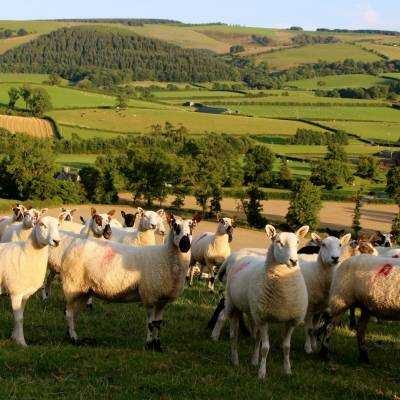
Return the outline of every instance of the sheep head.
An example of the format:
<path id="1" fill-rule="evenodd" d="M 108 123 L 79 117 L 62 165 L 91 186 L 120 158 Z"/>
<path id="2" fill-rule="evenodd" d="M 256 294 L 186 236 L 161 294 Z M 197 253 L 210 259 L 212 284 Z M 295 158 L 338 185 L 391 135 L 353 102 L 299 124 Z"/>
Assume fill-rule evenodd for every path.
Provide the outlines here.
<path id="1" fill-rule="evenodd" d="M 265 229 L 267 236 L 272 242 L 269 252 L 271 255 L 271 251 L 275 262 L 279 264 L 285 264 L 289 267 L 296 267 L 298 264 L 298 259 L 297 250 L 298 252 L 299 239 L 304 237 L 307 235 L 309 228 L 308 226 L 304 226 L 298 229 L 295 233 L 287 232 L 278 232 L 273 225 L 266 225 Z"/>
<path id="2" fill-rule="evenodd" d="M 24 214 L 24 213 L 27 209 L 26 207 L 21 204 L 17 203 L 12 207 L 13 215 L 13 220 L 14 222 L 18 222 L 22 221 Z"/>
<path id="3" fill-rule="evenodd" d="M 342 259 L 345 253 L 343 250 L 349 243 L 351 239 L 351 234 L 347 234 L 339 238 L 333 236 L 329 236 L 323 240 L 315 233 L 311 233 L 312 240 L 320 246 L 319 257 L 322 264 L 328 266 L 334 266 L 338 264 Z"/>
<path id="4" fill-rule="evenodd" d="M 60 222 L 67 221 L 72 222 L 73 218 L 73 214 L 78 210 L 76 209 L 68 209 L 63 207 L 59 210 L 61 211 L 58 218 L 59 218 Z"/>
<path id="5" fill-rule="evenodd" d="M 167 214 L 167 220 L 169 224 L 171 230 L 170 234 L 173 242 L 176 247 L 183 253 L 188 253 L 191 247 L 193 224 L 194 224 L 193 219 L 190 220 L 179 217 L 172 214 Z"/>
<path id="6" fill-rule="evenodd" d="M 233 239 L 233 220 L 230 218 L 223 218 L 218 215 L 218 225 L 217 232 L 220 234 L 228 234 L 228 240 L 230 243 Z"/>
<path id="7" fill-rule="evenodd" d="M 50 216 L 41 216 L 35 226 L 34 230 L 36 239 L 39 245 L 44 246 L 49 245 L 53 247 L 58 247 L 60 240 L 60 236 L 58 228 L 59 226 L 59 220 Z"/>

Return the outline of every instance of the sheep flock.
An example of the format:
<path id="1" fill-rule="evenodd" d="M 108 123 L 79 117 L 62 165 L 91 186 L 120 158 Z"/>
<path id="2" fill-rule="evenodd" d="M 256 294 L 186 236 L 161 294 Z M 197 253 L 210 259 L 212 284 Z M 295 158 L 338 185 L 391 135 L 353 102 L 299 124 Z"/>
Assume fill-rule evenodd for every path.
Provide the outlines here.
<path id="1" fill-rule="evenodd" d="M 394 246 L 391 235 L 378 232 L 352 240 L 351 234 L 343 231 L 328 230 L 324 235 L 309 231 L 309 226 L 303 226 L 294 232 L 278 231 L 273 225 L 265 225 L 265 248 L 245 248 L 232 252 L 230 245 L 235 239 L 234 220 L 217 215 L 216 231 L 196 234 L 196 229 L 201 220 L 198 214 L 186 219 L 160 210 L 156 211 L 137 209 L 135 213 L 121 211 L 122 223 L 117 220 L 115 209 L 103 214 L 92 208 L 90 214 L 76 221 L 76 209 L 61 208 L 57 219 L 49 216 L 47 209 L 39 210 L 15 204 L 10 216 L 0 217 L 0 265 L 1 293 L 10 297 L 14 321 L 12 339 L 20 345 L 26 346 L 23 327 L 25 305 L 30 297 L 41 290 L 43 302 L 50 302 L 52 282 L 55 278 L 59 279 L 65 301 L 65 317 L 69 338 L 74 344 L 79 342 L 76 324 L 79 313 L 86 307 L 96 307 L 96 298 L 116 303 L 123 302 L 141 303 L 146 313 L 147 319 L 143 341 L 145 350 L 162 351 L 161 336 L 166 306 L 179 298 L 186 287 L 196 284 L 196 280 L 206 279 L 210 296 L 220 296 L 220 301 L 210 319 L 210 340 L 219 341 L 225 324 L 229 321 L 230 356 L 233 366 L 239 365 L 238 338 L 242 331 L 250 335 L 255 344 L 250 363 L 258 367 L 258 378 L 265 379 L 267 375 L 267 358 L 270 351 L 270 324 L 282 325 L 283 370 L 285 374 L 292 374 L 290 357 L 292 332 L 300 327 L 304 330 L 304 352 L 308 354 L 318 352 L 322 358 L 332 354 L 330 339 L 335 328 L 348 322 L 344 315 L 349 311 L 351 327 L 356 333 L 360 362 L 370 362 L 365 338 L 368 322 L 373 318 L 383 321 L 400 321 L 400 249 Z M 340 353 L 340 347 L 336 344 L 335 351 Z M 305 244 L 306 235 L 312 236 Z"/>

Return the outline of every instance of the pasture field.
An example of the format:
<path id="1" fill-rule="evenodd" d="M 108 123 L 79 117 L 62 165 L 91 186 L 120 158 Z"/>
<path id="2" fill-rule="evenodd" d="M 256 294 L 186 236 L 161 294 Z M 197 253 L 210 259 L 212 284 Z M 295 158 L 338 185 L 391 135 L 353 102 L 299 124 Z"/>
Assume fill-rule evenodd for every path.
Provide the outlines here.
<path id="1" fill-rule="evenodd" d="M 389 59 L 396 60 L 400 58 L 400 47 L 382 44 L 368 43 L 362 43 L 362 46 L 369 49 L 373 50 L 388 57 Z"/>
<path id="2" fill-rule="evenodd" d="M 38 85 L 32 84 L 31 88 L 42 87 L 49 93 L 53 107 L 56 108 L 77 108 L 92 107 L 115 106 L 115 97 L 109 95 L 90 92 L 69 88 L 56 86 L 42 85 Z M 8 104 L 8 90 L 12 87 L 19 87 L 19 84 L 1 83 L 0 86 L 0 101 L 4 104 Z M 22 99 L 19 99 L 17 103 L 18 107 L 24 108 L 25 105 Z"/>
<path id="3" fill-rule="evenodd" d="M 383 77 L 388 77 L 393 79 L 397 79 L 400 80 L 400 73 L 387 73 L 383 74 Z"/>
<path id="4" fill-rule="evenodd" d="M 186 100 L 208 98 L 216 98 L 214 99 L 225 98 L 238 97 L 243 98 L 245 94 L 235 92 L 225 91 L 205 90 L 201 90 L 193 90 L 171 91 L 163 91 L 153 92 L 154 96 L 161 99 L 165 100 L 182 99 Z"/>
<path id="5" fill-rule="evenodd" d="M 118 136 L 122 134 L 121 132 L 116 132 L 112 131 L 108 132 L 101 129 L 97 130 L 84 128 L 73 126 L 58 124 L 59 127 L 64 138 L 68 139 L 72 137 L 72 134 L 78 134 L 82 139 L 97 138 L 113 138 Z"/>
<path id="6" fill-rule="evenodd" d="M 23 44 L 31 41 L 37 38 L 39 36 L 36 34 L 29 34 L 29 35 L 13 37 L 5 39 L 0 39 L 0 54 L 2 54 L 11 49 L 15 47 L 17 47 Z"/>
<path id="7" fill-rule="evenodd" d="M 52 124 L 48 121 L 43 119 L 31 117 L 10 116 L 6 115 L 0 115 L 0 127 L 8 130 L 13 133 L 25 133 L 31 136 L 42 138 L 52 138 L 54 135 Z"/>
<path id="8" fill-rule="evenodd" d="M 68 22 L 60 20 L 56 21 L 44 20 L 0 20 L 0 28 L 7 29 L 17 30 L 20 28 L 24 28 L 30 33 L 41 34 L 45 34 L 63 27 L 70 27 L 79 25 L 83 25 L 83 23 L 73 22 Z"/>
<path id="9" fill-rule="evenodd" d="M 321 120 L 332 120 L 369 121 L 400 122 L 400 111 L 389 107 L 368 107 L 344 106 L 334 106 L 330 107 L 316 106 L 286 106 L 264 105 L 260 106 L 256 105 L 236 106 L 240 113 L 248 115 L 284 118 L 299 118 Z"/>
<path id="10" fill-rule="evenodd" d="M 267 62 L 270 68 L 275 69 L 284 69 L 307 63 L 315 63 L 321 60 L 328 62 L 341 61 L 347 58 L 351 58 L 357 61 L 373 62 L 382 59 L 378 56 L 349 43 L 338 43 L 336 44 L 320 44 L 303 46 L 298 48 L 294 48 L 257 55 L 254 60 L 257 62 Z"/>
<path id="11" fill-rule="evenodd" d="M 28 83 L 41 84 L 50 78 L 49 77 L 49 76 L 45 74 L 38 74 L 16 73 L 0 73 L 0 83 Z M 62 84 L 67 84 L 67 81 L 63 79 Z"/>
<path id="12" fill-rule="evenodd" d="M 142 306 L 128 304 L 111 304 L 95 299 L 92 312 L 81 312 L 76 329 L 82 340 L 81 346 L 71 345 L 65 336 L 66 326 L 64 312 L 65 305 L 58 283 L 49 302 L 44 304 L 38 295 L 28 301 L 25 314 L 25 333 L 29 347 L 25 349 L 18 347 L 9 340 L 12 324 L 12 316 L 8 299 L 3 297 L 0 302 L 0 333 L 2 380 L 0 387 L 0 397 L 10 399 L 104 399 L 152 398 L 169 399 L 236 399 L 249 398 L 254 399 L 277 398 L 298 400 L 307 399 L 395 399 L 399 395 L 398 358 L 400 343 L 398 335 L 399 323 L 370 323 L 367 336 L 371 349 L 372 366 L 359 364 L 356 340 L 353 332 L 346 328 L 335 330 L 332 342 L 335 357 L 329 362 L 321 361 L 318 356 L 306 355 L 304 351 L 304 328 L 297 328 L 293 334 L 291 356 L 293 375 L 288 377 L 282 374 L 281 326 L 270 324 L 271 348 L 267 363 L 267 380 L 261 383 L 257 377 L 257 370 L 250 365 L 250 356 L 254 345 L 251 339 L 241 337 L 239 343 L 240 367 L 233 368 L 229 360 L 229 343 L 226 327 L 219 343 L 211 342 L 206 324 L 221 294 L 210 294 L 202 283 L 196 283 L 193 288 L 187 288 L 175 304 L 167 306 L 164 319 L 166 323 L 161 332 L 164 354 L 143 351 L 145 335 L 145 312 Z M 265 233 L 235 228 L 232 245 L 234 249 L 245 247 L 266 247 Z M 198 233 L 208 230 L 215 231 L 215 223 L 203 222 L 199 225 Z M 286 205 L 269 201 L 268 212 Z M 89 206 L 79 207 L 78 215 L 88 216 Z M 114 206 L 95 207 L 101 210 L 122 209 Z M 347 204 L 348 208 L 352 210 L 353 204 Z M 336 217 L 343 215 L 336 210 Z M 50 210 L 53 215 L 60 211 Z"/>
<path id="13" fill-rule="evenodd" d="M 67 166 L 79 169 L 85 166 L 89 165 L 94 164 L 96 159 L 98 156 L 98 154 L 58 154 L 56 157 L 56 163 L 60 166 Z"/>
<path id="14" fill-rule="evenodd" d="M 305 79 L 301 80 L 291 81 L 286 84 L 289 86 L 294 87 L 305 90 L 314 90 L 318 89 L 325 90 L 340 88 L 346 88 L 350 87 L 355 88 L 361 87 L 366 88 L 377 85 L 388 83 L 388 81 L 382 77 L 377 77 L 372 75 L 362 74 L 352 74 L 348 75 L 333 75 L 310 79 Z M 320 82 L 324 84 L 322 86 Z"/>
<path id="15" fill-rule="evenodd" d="M 203 134 L 207 132 L 228 133 L 241 135 L 246 134 L 282 134 L 291 135 L 295 134 L 298 128 L 306 128 L 310 125 L 296 121 L 284 121 L 272 119 L 237 116 L 207 114 L 189 111 L 169 110 L 151 110 L 130 108 L 118 112 L 114 110 L 98 109 L 74 110 L 57 110 L 47 113 L 62 125 L 66 125 L 92 129 L 101 129 L 108 132 L 135 133 L 145 133 L 150 131 L 152 125 L 157 124 L 164 125 L 167 121 L 178 127 L 181 124 L 187 128 L 190 134 Z"/>
<path id="16" fill-rule="evenodd" d="M 362 137 L 370 139 L 379 139 L 384 141 L 395 142 L 400 138 L 400 121 L 391 123 L 392 122 L 363 122 L 341 121 L 322 121 L 323 124 L 331 127 L 344 130 L 348 132 L 354 133 Z"/>

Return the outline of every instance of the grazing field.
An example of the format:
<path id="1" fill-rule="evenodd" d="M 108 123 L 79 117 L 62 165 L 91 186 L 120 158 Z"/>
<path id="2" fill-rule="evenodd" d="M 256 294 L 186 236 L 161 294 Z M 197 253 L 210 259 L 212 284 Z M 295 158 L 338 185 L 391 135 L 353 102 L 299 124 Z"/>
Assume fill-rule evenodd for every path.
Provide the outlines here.
<path id="1" fill-rule="evenodd" d="M 11 116 L 5 115 L 0 115 L 0 127 L 8 130 L 13 133 L 25 133 L 31 136 L 42 138 L 50 138 L 54 136 L 53 128 L 51 123 L 49 121 L 42 119 L 30 117 Z"/>
<path id="2" fill-rule="evenodd" d="M 39 36 L 36 34 L 31 34 L 29 35 L 13 37 L 5 39 L 0 39 L 0 54 L 2 54 L 11 49 L 15 47 L 17 47 L 23 44 L 33 40 L 37 38 Z"/>
<path id="3" fill-rule="evenodd" d="M 317 106 L 298 106 L 252 105 L 235 107 L 242 113 L 248 115 L 285 118 L 297 118 L 326 120 L 373 121 L 400 122 L 400 111 L 389 107 L 368 107 L 344 106 L 333 106 L 329 107 Z"/>
<path id="4" fill-rule="evenodd" d="M 318 89 L 325 90 L 340 88 L 345 88 L 349 87 L 354 88 L 361 87 L 366 88 L 377 85 L 388 83 L 388 80 L 381 77 L 377 77 L 372 75 L 362 74 L 351 74 L 349 75 L 334 75 L 321 77 L 317 78 L 292 81 L 287 83 L 288 86 L 290 86 L 305 90 L 314 90 Z"/>
<path id="5" fill-rule="evenodd" d="M 309 45 L 297 48 L 287 49 L 270 53 L 265 53 L 255 57 L 256 62 L 267 62 L 270 68 L 275 69 L 283 69 L 307 63 L 316 63 L 321 60 L 328 62 L 341 61 L 347 58 L 351 58 L 357 61 L 373 62 L 382 59 L 378 56 L 349 43 L 339 43 L 337 44 L 323 44 Z"/>
<path id="6" fill-rule="evenodd" d="M 386 73 L 382 75 L 385 77 L 386 77 L 394 79 L 400 80 L 400 73 Z"/>
<path id="7" fill-rule="evenodd" d="M 71 138 L 73 134 L 79 135 L 83 139 L 96 138 L 113 138 L 118 136 L 122 134 L 121 132 L 114 132 L 112 131 L 108 132 L 101 129 L 95 130 L 97 129 L 90 129 L 73 126 L 58 124 L 60 128 L 63 137 L 68 139 Z"/>
<path id="8" fill-rule="evenodd" d="M 85 166 L 89 165 L 94 164 L 96 159 L 99 156 L 96 154 L 58 154 L 56 158 L 56 163 L 62 166 L 67 166 L 79 169 Z"/>
<path id="9" fill-rule="evenodd" d="M 0 83 L 30 83 L 41 84 L 50 78 L 49 77 L 49 76 L 45 74 L 36 74 L 14 73 L 0 73 Z M 65 80 L 63 80 L 63 84 L 64 83 L 68 82 Z"/>
<path id="10" fill-rule="evenodd" d="M 213 98 L 217 99 L 221 98 L 225 98 L 238 97 L 242 98 L 245 96 L 241 93 L 226 91 L 204 90 L 183 90 L 181 91 L 163 91 L 153 92 L 154 96 L 161 99 L 166 100 L 180 99 L 189 100 L 194 99 Z"/>
<path id="11" fill-rule="evenodd" d="M 271 119 L 224 115 L 219 115 L 205 114 L 196 112 L 172 110 L 151 110 L 130 108 L 119 112 L 112 110 L 93 109 L 81 110 L 67 110 L 53 111 L 49 113 L 57 122 L 63 125 L 75 126 L 92 129 L 103 129 L 108 132 L 135 133 L 145 133 L 150 131 L 152 125 L 157 124 L 164 125 L 167 121 L 177 126 L 181 124 L 187 128 L 191 134 L 202 134 L 206 132 L 213 132 L 237 134 L 282 134 L 293 135 L 298 128 L 305 128 L 309 125 L 295 121 L 283 121 Z"/>
<path id="12" fill-rule="evenodd" d="M 382 44 L 366 43 L 362 43 L 362 46 L 369 49 L 373 50 L 388 57 L 389 59 L 396 60 L 400 59 L 400 47 L 396 46 L 386 45 Z"/>
<path id="13" fill-rule="evenodd" d="M 370 139 L 379 139 L 384 141 L 395 142 L 400 139 L 400 121 L 392 123 L 388 122 L 370 122 L 332 121 L 322 121 L 323 124 L 334 128 L 341 129 L 349 132 L 354 133 L 362 137 Z"/>

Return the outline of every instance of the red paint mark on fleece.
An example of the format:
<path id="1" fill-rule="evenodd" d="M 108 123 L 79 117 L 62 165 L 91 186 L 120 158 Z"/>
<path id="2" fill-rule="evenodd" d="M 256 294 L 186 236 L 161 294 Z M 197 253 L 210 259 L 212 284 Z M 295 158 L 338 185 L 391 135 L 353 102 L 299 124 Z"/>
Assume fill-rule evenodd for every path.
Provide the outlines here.
<path id="1" fill-rule="evenodd" d="M 233 277 L 239 273 L 239 272 L 248 267 L 251 263 L 251 261 L 247 261 L 247 262 L 242 263 L 236 266 L 232 269 L 231 276 Z"/>
<path id="2" fill-rule="evenodd" d="M 114 251 L 111 247 L 107 247 L 104 253 L 101 263 L 103 266 L 108 264 L 112 261 L 115 256 L 116 253 Z"/>
<path id="3" fill-rule="evenodd" d="M 7 217 L 3 216 L 1 217 L 0 218 L 0 222 L 1 222 L 7 219 Z"/>
<path id="4" fill-rule="evenodd" d="M 376 277 L 380 276 L 382 277 L 386 277 L 390 274 L 393 269 L 393 265 L 389 264 L 385 264 L 376 271 Z"/>

